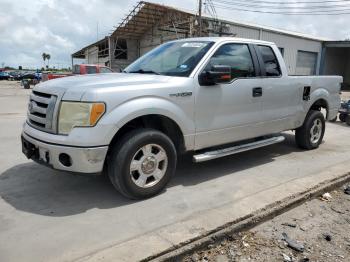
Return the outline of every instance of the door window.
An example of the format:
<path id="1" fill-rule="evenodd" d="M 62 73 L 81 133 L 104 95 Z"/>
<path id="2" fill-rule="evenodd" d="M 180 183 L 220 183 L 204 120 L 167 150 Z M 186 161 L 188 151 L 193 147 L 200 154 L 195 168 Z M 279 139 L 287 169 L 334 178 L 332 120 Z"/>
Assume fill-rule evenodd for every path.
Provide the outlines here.
<path id="1" fill-rule="evenodd" d="M 212 57 L 209 62 L 206 68 L 206 72 L 210 70 L 212 66 L 217 65 L 223 65 L 231 67 L 231 79 L 250 77 L 255 77 L 255 72 L 253 62 L 250 51 L 249 50 L 248 45 L 244 44 L 238 44 L 225 44 L 218 49 Z"/>
<path id="2" fill-rule="evenodd" d="M 266 76 L 274 77 L 282 75 L 281 74 L 281 72 L 279 64 L 277 59 L 271 47 L 267 46 L 259 45 L 258 48 L 262 57 L 265 68 Z"/>

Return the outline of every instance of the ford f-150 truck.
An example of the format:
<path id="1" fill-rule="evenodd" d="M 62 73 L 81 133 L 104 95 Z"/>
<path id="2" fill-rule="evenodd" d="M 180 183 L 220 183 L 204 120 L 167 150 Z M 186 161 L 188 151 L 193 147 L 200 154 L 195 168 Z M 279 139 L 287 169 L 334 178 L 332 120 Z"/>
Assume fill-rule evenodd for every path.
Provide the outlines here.
<path id="1" fill-rule="evenodd" d="M 120 73 L 86 75 L 52 80 L 35 86 L 30 97 L 27 119 L 23 126 L 22 139 L 22 150 L 27 157 L 56 169 L 84 173 L 107 173 L 115 188 L 126 197 L 137 199 L 150 197 L 162 191 L 175 172 L 178 155 L 187 152 L 192 153 L 194 162 L 205 161 L 281 142 L 284 138 L 281 132 L 288 130 L 295 130 L 296 145 L 307 150 L 316 149 L 322 142 L 325 130 L 325 120 L 334 119 L 340 106 L 340 91 L 342 76 L 289 76 L 282 57 L 276 45 L 270 42 L 233 38 L 213 38 L 209 37 L 178 40 L 163 44 L 141 57 Z"/>

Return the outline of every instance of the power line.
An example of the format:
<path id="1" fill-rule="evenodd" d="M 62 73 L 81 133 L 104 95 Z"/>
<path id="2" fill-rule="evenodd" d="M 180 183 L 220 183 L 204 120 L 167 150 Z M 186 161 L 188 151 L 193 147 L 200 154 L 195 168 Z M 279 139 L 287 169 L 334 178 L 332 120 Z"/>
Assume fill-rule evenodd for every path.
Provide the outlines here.
<path id="1" fill-rule="evenodd" d="M 285 1 L 272 1 L 254 0 L 250 0 L 249 3 L 259 3 L 263 4 L 280 5 L 289 5 L 308 4 L 315 4 L 334 3 L 350 3 L 350 0 L 333 0 L 315 1 L 295 1 L 291 2 Z M 240 2 L 247 3 L 247 1 L 241 0 L 234 0 L 229 2 Z"/>
<path id="2" fill-rule="evenodd" d="M 260 8 L 279 9 L 292 9 L 296 11 L 296 10 L 301 9 L 330 9 L 330 10 L 334 8 L 350 8 L 350 5 L 331 5 L 311 6 L 298 6 L 300 7 L 294 6 L 274 6 L 262 4 L 254 5 L 256 4 L 247 4 L 239 2 L 233 1 L 217 0 L 213 0 L 214 3 L 216 3 L 228 5 L 253 8 Z"/>
<path id="3" fill-rule="evenodd" d="M 290 15 L 343 15 L 350 14 L 350 9 L 334 10 L 321 10 L 313 12 L 289 12 L 277 11 L 273 11 L 255 10 L 251 9 L 237 8 L 230 6 L 226 6 L 215 4 L 214 5 L 215 9 L 216 8 L 228 10 L 233 10 L 238 11 L 249 12 L 260 13 L 271 14 Z"/>

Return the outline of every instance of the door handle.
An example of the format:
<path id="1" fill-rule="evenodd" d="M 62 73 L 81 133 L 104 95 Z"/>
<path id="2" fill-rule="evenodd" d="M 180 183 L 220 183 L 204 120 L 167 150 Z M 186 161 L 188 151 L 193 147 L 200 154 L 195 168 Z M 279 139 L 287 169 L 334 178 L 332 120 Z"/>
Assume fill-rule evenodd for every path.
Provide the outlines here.
<path id="1" fill-rule="evenodd" d="M 257 88 L 253 88 L 253 97 L 261 97 L 263 92 L 261 87 L 255 87 Z"/>

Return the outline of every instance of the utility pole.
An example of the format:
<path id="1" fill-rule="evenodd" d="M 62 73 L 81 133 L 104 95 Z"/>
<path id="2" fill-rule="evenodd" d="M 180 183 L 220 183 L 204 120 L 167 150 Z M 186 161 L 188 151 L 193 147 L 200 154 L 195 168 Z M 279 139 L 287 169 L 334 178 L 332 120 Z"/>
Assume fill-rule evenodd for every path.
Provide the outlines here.
<path id="1" fill-rule="evenodd" d="M 198 9 L 199 17 L 199 31 L 198 35 L 201 36 L 202 34 L 202 0 L 199 0 L 199 5 Z"/>

